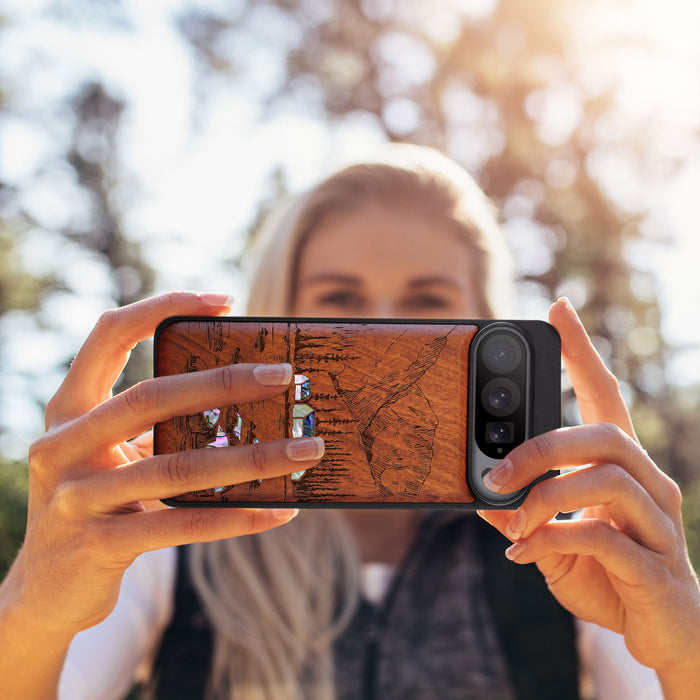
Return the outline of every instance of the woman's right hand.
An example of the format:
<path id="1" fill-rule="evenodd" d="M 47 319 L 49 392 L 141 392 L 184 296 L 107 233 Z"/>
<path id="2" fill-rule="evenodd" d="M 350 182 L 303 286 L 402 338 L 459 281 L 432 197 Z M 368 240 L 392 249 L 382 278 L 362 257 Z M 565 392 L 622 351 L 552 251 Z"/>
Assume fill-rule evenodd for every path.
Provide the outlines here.
<path id="1" fill-rule="evenodd" d="M 116 604 L 123 572 L 142 551 L 197 541 L 206 541 L 259 532 L 289 521 L 297 512 L 293 509 L 149 509 L 147 502 L 194 490 L 282 475 L 315 465 L 323 454 L 322 440 L 298 438 L 237 447 L 190 451 L 150 457 L 126 441 L 150 429 L 154 423 L 220 405 L 262 400 L 285 391 L 291 380 L 291 366 L 235 365 L 182 375 L 147 380 L 113 397 L 112 388 L 136 343 L 150 337 L 161 320 L 172 315 L 217 315 L 229 311 L 225 296 L 175 292 L 104 313 L 78 354 L 64 381 L 46 409 L 46 433 L 31 446 L 29 458 L 30 484 L 27 528 L 23 547 L 0 591 L 0 609 L 22 611 L 26 620 L 33 619 L 44 635 L 68 638 L 105 618 Z"/>

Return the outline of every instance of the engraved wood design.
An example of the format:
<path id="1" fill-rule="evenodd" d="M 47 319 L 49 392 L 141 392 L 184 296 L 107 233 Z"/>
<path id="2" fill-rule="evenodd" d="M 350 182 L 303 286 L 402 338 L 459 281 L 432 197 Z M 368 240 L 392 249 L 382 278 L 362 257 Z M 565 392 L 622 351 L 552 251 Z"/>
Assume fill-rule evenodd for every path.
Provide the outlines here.
<path id="1" fill-rule="evenodd" d="M 327 453 L 316 467 L 291 475 L 184 494 L 172 500 L 238 503 L 468 503 L 474 500 L 466 481 L 468 347 L 477 329 L 474 325 L 387 323 L 347 323 L 229 319 L 177 320 L 161 330 L 156 343 L 156 374 L 160 376 L 201 370 L 236 362 L 291 362 L 296 379 L 285 394 L 262 402 L 221 407 L 156 425 L 154 446 L 158 455 L 180 450 L 232 445 L 304 435 L 323 436 Z"/>

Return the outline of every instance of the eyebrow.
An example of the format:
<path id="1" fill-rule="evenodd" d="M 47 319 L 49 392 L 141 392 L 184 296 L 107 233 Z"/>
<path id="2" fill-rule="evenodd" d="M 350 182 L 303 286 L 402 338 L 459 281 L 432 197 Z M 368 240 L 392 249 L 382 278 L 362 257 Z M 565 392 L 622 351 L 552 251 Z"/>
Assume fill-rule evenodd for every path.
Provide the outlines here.
<path id="1" fill-rule="evenodd" d="M 360 286 L 361 282 L 358 278 L 350 275 L 346 275 L 338 273 L 325 273 L 323 274 L 315 275 L 303 281 L 304 284 L 327 283 L 325 282 L 334 283 L 341 283 L 354 286 Z"/>
<path id="2" fill-rule="evenodd" d="M 361 286 L 361 280 L 355 276 L 338 273 L 324 273 L 313 276 L 303 282 L 305 284 L 330 283 L 339 283 L 351 286 Z M 459 283 L 454 279 L 435 276 L 434 277 L 416 278 L 409 281 L 408 286 L 413 289 L 434 286 L 444 286 L 456 289 L 460 287 Z"/>
<path id="3" fill-rule="evenodd" d="M 408 286 L 412 288 L 419 288 L 431 286 L 446 286 L 452 288 L 459 288 L 460 286 L 456 280 L 449 278 L 434 276 L 436 277 L 417 278 L 409 281 Z"/>

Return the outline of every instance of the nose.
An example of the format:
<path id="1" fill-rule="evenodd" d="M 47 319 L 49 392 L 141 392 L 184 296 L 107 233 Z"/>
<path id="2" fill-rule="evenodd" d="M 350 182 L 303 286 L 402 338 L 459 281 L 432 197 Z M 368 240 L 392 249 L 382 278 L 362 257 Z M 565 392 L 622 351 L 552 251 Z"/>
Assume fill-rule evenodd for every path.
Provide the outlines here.
<path id="1" fill-rule="evenodd" d="M 367 307 L 367 318 L 397 318 L 399 314 L 396 306 L 391 299 L 376 299 Z"/>

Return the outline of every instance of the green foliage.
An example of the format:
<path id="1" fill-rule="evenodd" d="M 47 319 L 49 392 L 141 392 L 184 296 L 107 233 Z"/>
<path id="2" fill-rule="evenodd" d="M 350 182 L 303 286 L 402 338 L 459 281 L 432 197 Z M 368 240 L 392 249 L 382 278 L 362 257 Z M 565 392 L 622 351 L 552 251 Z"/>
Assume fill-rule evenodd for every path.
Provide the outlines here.
<path id="1" fill-rule="evenodd" d="M 27 498 L 28 488 L 28 475 L 26 463 L 2 461 L 0 465 L 0 580 L 3 576 L 15 557 L 23 539 L 26 525 Z"/>
<path id="2" fill-rule="evenodd" d="M 688 548 L 691 560 L 696 571 L 700 571 L 700 479 L 699 479 L 684 489 L 683 510 L 683 518 Z"/>
<path id="3" fill-rule="evenodd" d="M 34 310 L 42 297 L 51 286 L 52 280 L 48 277 L 39 277 L 29 274 L 22 269 L 17 248 L 18 243 L 21 239 L 22 231 L 17 222 L 0 220 L 0 316 L 4 313 L 11 310 Z"/>

